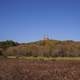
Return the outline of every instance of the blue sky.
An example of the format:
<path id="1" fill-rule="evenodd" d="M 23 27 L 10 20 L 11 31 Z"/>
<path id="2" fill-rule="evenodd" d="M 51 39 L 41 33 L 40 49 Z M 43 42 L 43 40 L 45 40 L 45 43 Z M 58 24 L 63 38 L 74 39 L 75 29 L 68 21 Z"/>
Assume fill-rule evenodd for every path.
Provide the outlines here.
<path id="1" fill-rule="evenodd" d="M 3 40 L 12 40 L 20 42 L 26 42 L 38 40 L 42 39 L 45 34 L 48 34 L 51 39 L 66 40 L 80 40 L 80 0 L 0 0 L 0 41 Z"/>

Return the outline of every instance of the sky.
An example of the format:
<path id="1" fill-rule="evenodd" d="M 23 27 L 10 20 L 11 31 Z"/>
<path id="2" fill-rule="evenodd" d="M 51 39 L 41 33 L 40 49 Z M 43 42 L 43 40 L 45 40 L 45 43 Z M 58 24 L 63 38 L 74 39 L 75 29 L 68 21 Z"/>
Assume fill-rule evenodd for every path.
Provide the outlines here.
<path id="1" fill-rule="evenodd" d="M 43 39 L 44 35 L 48 34 L 48 35 L 50 39 L 63 40 L 73 40 L 80 41 L 80 0 L 0 0 L 0 41 L 5 40 L 13 40 L 19 42 L 29 42 Z"/>

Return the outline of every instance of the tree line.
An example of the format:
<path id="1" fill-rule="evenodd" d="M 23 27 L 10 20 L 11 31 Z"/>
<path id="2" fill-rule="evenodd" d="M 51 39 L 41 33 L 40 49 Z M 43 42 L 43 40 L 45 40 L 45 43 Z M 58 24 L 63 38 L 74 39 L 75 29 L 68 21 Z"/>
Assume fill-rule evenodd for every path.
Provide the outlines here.
<path id="1" fill-rule="evenodd" d="M 1 41 L 0 44 L 0 56 L 19 56 L 17 57 L 22 56 L 31 56 L 38 57 L 36 56 L 49 57 L 76 57 L 80 56 L 80 42 L 69 40 L 65 41 L 53 40 L 42 40 L 34 42 L 28 43 L 20 43 L 16 42 L 9 40 L 11 41 Z"/>

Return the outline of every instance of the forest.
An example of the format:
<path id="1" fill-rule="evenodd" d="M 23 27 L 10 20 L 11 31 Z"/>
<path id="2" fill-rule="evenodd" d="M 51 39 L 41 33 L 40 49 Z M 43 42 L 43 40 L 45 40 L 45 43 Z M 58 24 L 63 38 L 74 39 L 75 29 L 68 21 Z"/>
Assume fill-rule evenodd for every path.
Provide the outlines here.
<path id="1" fill-rule="evenodd" d="M 8 41 L 0 41 L 0 56 L 4 56 L 5 57 L 10 56 L 14 56 L 18 57 L 21 56 L 29 56 L 27 57 L 31 56 L 35 57 L 39 56 L 46 57 L 79 57 L 80 55 L 80 42 L 79 41 L 65 40 L 67 41 L 55 40 L 41 40 L 33 42 L 25 43 L 20 43 L 10 40 L 6 40 Z"/>

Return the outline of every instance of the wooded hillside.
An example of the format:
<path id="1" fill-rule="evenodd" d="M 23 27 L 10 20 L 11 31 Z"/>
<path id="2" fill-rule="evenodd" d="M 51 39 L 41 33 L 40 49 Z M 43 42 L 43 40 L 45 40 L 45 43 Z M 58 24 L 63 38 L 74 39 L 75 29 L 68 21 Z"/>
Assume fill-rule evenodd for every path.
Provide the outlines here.
<path id="1" fill-rule="evenodd" d="M 6 41 L 1 41 L 0 44 L 0 56 L 33 56 L 38 57 L 36 56 L 51 57 L 59 57 L 57 56 L 62 57 L 69 57 L 69 56 L 73 57 L 80 56 L 80 42 L 69 40 L 65 41 L 53 40 L 42 40 L 34 42 L 28 43 L 20 43 L 12 41 L 8 41 L 10 40 Z"/>

